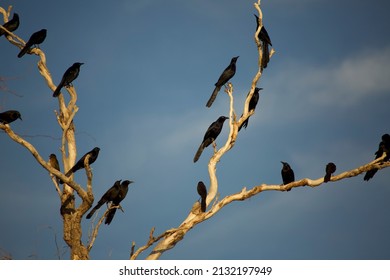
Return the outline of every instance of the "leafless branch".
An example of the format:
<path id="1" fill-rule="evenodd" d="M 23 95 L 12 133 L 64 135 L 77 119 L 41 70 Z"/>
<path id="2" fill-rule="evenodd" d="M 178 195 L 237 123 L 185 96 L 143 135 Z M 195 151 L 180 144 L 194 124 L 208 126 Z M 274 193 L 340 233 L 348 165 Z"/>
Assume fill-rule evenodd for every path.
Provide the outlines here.
<path id="1" fill-rule="evenodd" d="M 30 152 L 40 165 L 44 168 L 50 173 L 57 177 L 69 185 L 73 189 L 75 190 L 82 199 L 87 199 L 87 195 L 83 188 L 78 184 L 74 182 L 69 178 L 59 171 L 48 164 L 40 155 L 33 145 L 18 135 L 12 130 L 8 124 L 4 125 L 5 124 L 0 124 L 0 129 L 5 131 L 12 140 L 23 146 Z"/>
<path id="2" fill-rule="evenodd" d="M 86 169 L 87 175 L 87 192 L 78 184 L 71 180 L 73 176 L 67 177 L 62 173 L 49 165 L 39 154 L 37 150 L 30 143 L 20 136 L 13 132 L 9 125 L 0 124 L 0 129 L 5 131 L 11 139 L 23 146 L 32 154 L 39 164 L 51 174 L 64 182 L 62 194 L 58 184 L 54 184 L 61 197 L 61 213 L 63 217 L 64 231 L 64 241 L 71 247 L 71 259 L 89 259 L 88 252 L 81 242 L 82 233 L 81 228 L 81 219 L 83 215 L 90 207 L 93 201 L 92 188 L 92 174 L 87 163 Z M 75 134 L 75 129 L 73 119 L 78 110 L 76 105 L 77 95 L 73 85 L 66 88 L 70 97 L 68 104 L 66 104 L 63 94 L 57 97 L 59 104 L 59 111 L 56 115 L 57 120 L 63 131 L 61 141 L 61 149 L 64 171 L 69 170 L 71 166 L 75 163 L 77 152 Z M 27 53 L 36 55 L 40 58 L 37 63 L 38 69 L 51 91 L 55 90 L 56 86 L 53 82 L 50 72 L 47 66 L 45 53 L 39 48 L 33 48 Z M 7 38 L 10 43 L 20 48 L 24 47 L 25 41 L 11 32 L 7 32 Z M 82 202 L 76 212 L 75 202 L 74 191 L 82 198 Z M 13 6 L 9 6 L 7 13 L 4 8 L 0 7 L 0 12 L 7 21 L 12 7 Z"/>
<path id="3" fill-rule="evenodd" d="M 229 135 L 224 145 L 216 152 L 213 155 L 209 160 L 208 169 L 210 180 L 209 190 L 206 201 L 207 206 L 214 200 L 218 192 L 218 181 L 216 173 L 216 167 L 222 156 L 234 146 L 238 133 L 238 128 L 253 112 L 248 112 L 249 102 L 253 94 L 255 88 L 262 74 L 261 59 L 263 53 L 256 36 L 260 30 L 262 25 L 262 12 L 260 8 L 260 0 L 254 4 L 259 14 L 259 29 L 256 31 L 255 40 L 258 47 L 259 57 L 258 66 L 258 70 L 252 82 L 250 93 L 248 95 L 245 102 L 243 115 L 237 123 L 234 107 L 233 86 L 230 82 L 225 89 L 225 91 L 228 95 L 230 100 L 229 111 Z M 162 253 L 174 247 L 192 227 L 208 218 L 203 214 L 195 213 L 191 211 L 178 228 L 171 231 L 169 235 L 162 234 L 164 237 L 156 246 L 147 258 L 148 259 L 158 259 Z M 270 58 L 274 52 L 275 51 L 270 51 Z M 213 209 L 219 205 L 214 203 Z"/>
<path id="4" fill-rule="evenodd" d="M 316 179 L 305 178 L 286 185 L 271 185 L 263 184 L 255 186 L 248 190 L 245 186 L 239 192 L 225 197 L 219 201 L 217 197 L 218 191 L 218 181 L 216 173 L 216 166 L 223 155 L 233 147 L 238 136 L 238 127 L 250 116 L 254 114 L 254 110 L 248 113 L 249 102 L 262 75 L 261 59 L 263 55 L 261 45 L 257 38 L 262 26 L 262 12 L 260 8 L 260 0 L 254 5 L 259 14 L 259 27 L 255 35 L 255 39 L 258 49 L 258 70 L 252 81 L 250 92 L 247 96 L 241 118 L 237 122 L 234 108 L 233 85 L 229 82 L 225 90 L 230 99 L 229 120 L 229 133 L 226 143 L 218 150 L 213 155 L 210 159 L 208 166 L 210 181 L 209 192 L 207 198 L 207 206 L 212 205 L 207 212 L 201 212 L 199 202 L 195 202 L 189 214 L 178 227 L 166 231 L 156 238 L 151 235 L 146 245 L 139 248 L 136 252 L 132 253 L 130 259 L 136 259 L 140 254 L 153 245 L 156 244 L 153 250 L 146 258 L 149 259 L 157 259 L 166 251 L 171 249 L 179 242 L 183 239 L 187 232 L 200 223 L 212 217 L 224 207 L 234 201 L 242 201 L 250 198 L 264 191 L 286 191 L 292 188 L 308 186 L 313 188 L 319 186 L 324 183 L 323 177 Z M 331 182 L 357 176 L 364 172 L 377 168 L 382 169 L 390 166 L 390 162 L 383 163 L 384 156 L 367 164 L 331 177 Z M 275 52 L 273 48 L 270 53 L 270 59 Z M 134 245 L 131 251 L 134 252 Z"/>
<path id="5" fill-rule="evenodd" d="M 323 177 L 316 179 L 305 178 L 285 185 L 271 185 L 263 184 L 255 186 L 248 190 L 244 186 L 240 192 L 227 196 L 213 205 L 210 210 L 204 213 L 199 210 L 199 202 L 195 202 L 191 212 L 192 216 L 192 219 L 186 219 L 186 223 L 182 223 L 179 227 L 168 230 L 162 234 L 157 238 L 150 238 L 147 244 L 139 248 L 131 257 L 131 259 L 136 259 L 140 253 L 141 253 L 163 238 L 166 243 L 158 244 L 151 254 L 146 258 L 151 259 L 156 259 L 156 256 L 159 256 L 166 251 L 172 249 L 177 243 L 183 239 L 186 233 L 199 223 L 209 219 L 219 212 L 222 208 L 235 201 L 244 201 L 264 191 L 281 191 L 283 192 L 293 188 L 308 186 L 312 188 L 317 187 L 325 183 Z M 385 154 L 381 157 L 371 162 L 331 177 L 330 182 L 334 182 L 349 178 L 354 177 L 373 169 L 378 169 L 378 170 L 390 167 L 390 162 L 382 162 L 386 155 Z M 327 186 L 330 185 L 328 181 Z"/>
<path id="6" fill-rule="evenodd" d="M 106 210 L 100 219 L 99 219 L 97 224 L 96 225 L 96 226 L 93 225 L 94 219 L 93 219 L 91 224 L 92 228 L 92 232 L 89 237 L 88 246 L 87 244 L 87 249 L 89 252 L 92 248 L 97 237 L 99 229 L 104 220 L 107 216 L 110 211 L 111 210 L 115 208 L 117 209 L 121 209 L 123 211 L 122 207 L 119 205 L 110 205 Z"/>

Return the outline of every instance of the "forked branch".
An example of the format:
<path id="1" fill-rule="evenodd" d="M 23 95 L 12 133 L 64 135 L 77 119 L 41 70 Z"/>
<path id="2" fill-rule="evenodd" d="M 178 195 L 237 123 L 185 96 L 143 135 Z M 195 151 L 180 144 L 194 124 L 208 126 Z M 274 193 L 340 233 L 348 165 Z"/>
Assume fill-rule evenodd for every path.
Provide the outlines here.
<path id="1" fill-rule="evenodd" d="M 130 259 L 135 259 L 143 252 L 156 244 L 156 245 L 146 259 L 157 259 L 165 252 L 173 248 L 179 242 L 180 242 L 189 231 L 198 224 L 209 219 L 233 201 L 243 201 L 252 197 L 264 191 L 286 191 L 298 187 L 308 186 L 313 188 L 324 184 L 324 178 L 312 179 L 306 178 L 284 185 L 273 185 L 263 184 L 255 186 L 248 190 L 245 186 L 239 192 L 229 195 L 218 201 L 218 181 L 216 173 L 216 165 L 220 161 L 221 157 L 233 147 L 238 136 L 238 127 L 249 117 L 254 114 L 254 110 L 248 111 L 250 101 L 257 85 L 262 75 L 261 61 L 263 52 L 258 36 L 262 26 L 262 14 L 259 1 L 254 5 L 259 14 L 259 27 L 256 32 L 255 37 L 255 41 L 258 48 L 258 70 L 252 81 L 251 88 L 245 102 L 242 116 L 237 121 L 234 109 L 233 87 L 231 83 L 228 84 L 225 90 L 230 99 L 229 122 L 229 133 L 225 145 L 215 152 L 210 159 L 208 166 L 210 181 L 209 192 L 207 198 L 207 206 L 209 206 L 209 210 L 205 212 L 200 211 L 200 202 L 195 202 L 189 214 L 177 228 L 173 228 L 166 231 L 157 237 L 153 237 L 154 227 L 146 244 L 134 252 L 135 248 L 134 241 L 132 246 Z M 384 156 L 367 164 L 331 177 L 330 181 L 337 181 L 356 176 L 373 169 L 382 169 L 390 166 L 390 162 L 383 162 Z M 275 52 L 274 48 L 270 50 L 270 59 Z"/>

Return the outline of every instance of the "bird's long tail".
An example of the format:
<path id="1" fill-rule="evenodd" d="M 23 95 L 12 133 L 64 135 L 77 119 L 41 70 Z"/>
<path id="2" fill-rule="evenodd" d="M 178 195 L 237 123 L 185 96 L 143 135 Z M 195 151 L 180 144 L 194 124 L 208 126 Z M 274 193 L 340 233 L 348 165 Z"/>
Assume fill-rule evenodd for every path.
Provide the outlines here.
<path id="1" fill-rule="evenodd" d="M 88 214 L 86 217 L 86 219 L 90 219 L 98 208 L 97 207 L 96 205 Z"/>
<path id="2" fill-rule="evenodd" d="M 30 47 L 29 45 L 28 47 L 27 43 L 22 49 L 17 56 L 19 58 L 20 58 L 24 55 L 26 54 Z"/>
<path id="3" fill-rule="evenodd" d="M 331 173 L 326 173 L 324 177 L 324 182 L 326 182 L 330 181 L 331 175 Z"/>
<path id="4" fill-rule="evenodd" d="M 64 175 L 67 177 L 69 177 L 73 172 L 73 168 L 72 168 Z"/>
<path id="5" fill-rule="evenodd" d="M 199 147 L 195 155 L 193 160 L 195 164 L 196 161 L 197 162 L 201 155 L 203 151 L 204 147 L 204 143 L 202 141 L 202 143 Z"/>
<path id="6" fill-rule="evenodd" d="M 261 65 L 263 69 L 267 68 L 267 67 L 269 60 L 269 48 L 268 43 L 264 42 L 262 42 L 262 48 L 263 52 L 262 56 Z"/>
<path id="7" fill-rule="evenodd" d="M 58 97 L 60 93 L 60 89 L 61 90 L 63 85 L 60 83 L 57 87 L 53 93 L 53 97 Z"/>
<path id="8" fill-rule="evenodd" d="M 246 130 L 248 124 L 249 118 L 249 116 L 241 125 L 238 129 L 239 132 L 243 126 Z"/>
<path id="9" fill-rule="evenodd" d="M 204 212 L 206 211 L 206 197 L 201 197 L 201 211 Z"/>
<path id="10" fill-rule="evenodd" d="M 377 169 L 373 169 L 368 171 L 367 171 L 364 177 L 364 181 L 368 181 L 373 178 L 376 173 L 379 170 Z"/>
<path id="11" fill-rule="evenodd" d="M 94 208 L 90 211 L 86 217 L 86 219 L 90 219 L 95 212 L 97 210 L 106 202 L 102 200 L 100 200 Z"/>
<path id="12" fill-rule="evenodd" d="M 68 177 L 74 172 L 73 167 L 69 170 L 68 171 L 65 175 L 67 177 Z M 62 184 L 64 183 L 61 179 L 59 183 Z"/>
<path id="13" fill-rule="evenodd" d="M 105 221 L 105 224 L 109 225 L 113 219 L 117 209 L 116 208 L 112 208 L 112 210 L 111 208 L 107 214 Z"/>
<path id="14" fill-rule="evenodd" d="M 220 86 L 216 86 L 213 92 L 206 105 L 206 107 L 211 107 L 212 104 L 216 98 L 218 93 L 219 92 L 221 88 Z"/>

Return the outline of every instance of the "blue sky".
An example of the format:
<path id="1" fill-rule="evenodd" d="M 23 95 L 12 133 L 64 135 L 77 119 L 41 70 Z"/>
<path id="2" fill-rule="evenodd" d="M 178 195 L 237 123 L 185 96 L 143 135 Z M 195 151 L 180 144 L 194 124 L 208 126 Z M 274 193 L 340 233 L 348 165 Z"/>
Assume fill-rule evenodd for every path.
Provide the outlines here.
<path id="1" fill-rule="evenodd" d="M 156 235 L 179 225 L 198 198 L 195 186 L 200 179 L 208 185 L 207 163 L 212 151 L 206 148 L 197 164 L 191 162 L 208 126 L 221 115 L 228 115 L 228 97 L 220 93 L 210 110 L 205 105 L 221 72 L 234 56 L 239 56 L 236 74 L 233 79 L 236 111 L 239 115 L 257 67 L 257 53 L 253 39 L 255 24 L 253 1 L 169 1 L 143 0 L 86 3 L 77 1 L 6 1 L 1 2 L 2 8 L 11 5 L 20 16 L 21 24 L 16 34 L 26 40 L 35 31 L 47 28 L 47 38 L 41 46 L 47 56 L 47 63 L 55 83 L 59 82 L 64 71 L 76 61 L 84 62 L 80 75 L 74 83 L 78 94 L 79 111 L 75 118 L 79 157 L 96 146 L 102 149 L 93 167 L 95 200 L 99 198 L 118 179 L 134 180 L 122 205 L 126 213 L 118 212 L 110 226 L 103 225 L 91 253 L 93 259 L 128 259 L 132 240 L 140 247 L 147 242 L 150 229 L 156 226 Z M 297 179 L 308 177 L 315 179 L 323 176 L 326 163 L 334 161 L 338 173 L 372 161 L 382 134 L 389 133 L 390 49 L 388 1 L 262 0 L 263 19 L 276 51 L 259 84 L 263 89 L 256 113 L 249 121 L 248 129 L 241 132 L 234 148 L 222 158 L 217 169 L 221 197 L 255 185 L 281 183 L 281 160 L 290 162 Z M 172 250 L 163 255 L 161 259 L 389 259 L 390 172 L 385 168 L 367 183 L 362 176 L 314 188 L 299 188 L 289 192 L 266 192 L 246 201 L 231 204 L 213 218 L 196 227 Z M 0 198 L 0 249 L 9 253 L 16 259 L 56 259 L 55 232 L 64 259 L 69 257 L 62 238 L 62 221 L 58 196 L 47 173 L 25 149 L 0 132 Z M 53 113 L 59 105 L 36 68 L 37 56 L 27 55 L 18 60 L 18 49 L 0 37 L 1 62 L 0 76 L 6 79 L 7 91 L 0 92 L 0 111 L 15 109 L 21 112 L 23 119 L 12 124 L 14 131 L 26 137 L 46 159 L 53 152 L 59 154 L 60 132 Z M 216 142 L 219 146 L 226 141 L 227 125 Z M 91 223 L 84 219 L 83 229 L 86 242 Z M 78 182 L 85 183 L 85 172 L 78 172 L 75 177 Z"/>

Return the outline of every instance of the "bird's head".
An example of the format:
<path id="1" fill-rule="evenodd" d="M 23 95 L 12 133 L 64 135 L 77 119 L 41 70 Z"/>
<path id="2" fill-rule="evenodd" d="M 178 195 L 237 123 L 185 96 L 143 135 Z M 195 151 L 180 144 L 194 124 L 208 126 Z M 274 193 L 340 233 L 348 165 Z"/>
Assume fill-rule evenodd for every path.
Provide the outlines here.
<path id="1" fill-rule="evenodd" d="M 230 119 L 228 117 L 224 116 L 220 116 L 218 119 L 218 121 L 223 123 L 226 119 Z"/>
<path id="2" fill-rule="evenodd" d="M 332 173 L 334 173 L 336 170 L 336 166 L 333 162 L 329 162 L 326 166 L 326 169 L 324 170 L 329 171 Z"/>
<path id="3" fill-rule="evenodd" d="M 126 180 L 125 179 L 122 183 L 122 185 L 127 186 L 132 183 L 134 183 L 134 181 Z"/>
<path id="4" fill-rule="evenodd" d="M 73 64 L 73 66 L 78 67 L 79 67 L 85 63 L 83 63 L 77 62 Z"/>
<path id="5" fill-rule="evenodd" d="M 205 191 L 207 194 L 207 189 L 204 183 L 202 182 L 204 181 L 199 181 L 197 187 L 198 192 L 200 195 L 200 192 Z"/>
<path id="6" fill-rule="evenodd" d="M 283 165 L 283 167 L 289 167 L 289 164 L 286 162 L 281 161 L 281 162 Z"/>
<path id="7" fill-rule="evenodd" d="M 18 111 L 15 111 L 13 112 L 15 119 L 19 119 L 22 120 L 21 115 Z"/>

